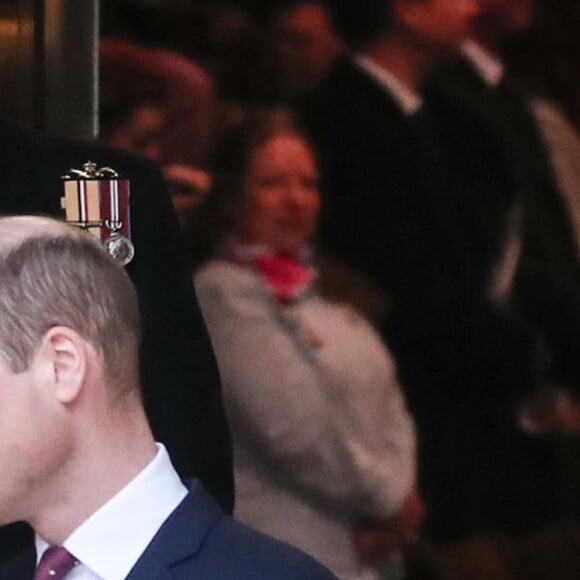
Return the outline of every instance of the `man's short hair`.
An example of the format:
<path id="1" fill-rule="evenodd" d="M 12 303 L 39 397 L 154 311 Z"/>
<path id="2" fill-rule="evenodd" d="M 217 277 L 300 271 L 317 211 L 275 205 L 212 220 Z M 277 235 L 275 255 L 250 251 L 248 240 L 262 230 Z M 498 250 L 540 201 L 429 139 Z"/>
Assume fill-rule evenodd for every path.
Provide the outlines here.
<path id="1" fill-rule="evenodd" d="M 102 358 L 106 377 L 118 391 L 134 389 L 138 382 L 138 351 L 140 332 L 140 322 L 136 292 L 127 274 L 100 246 L 96 239 L 90 234 L 48 218 L 15 217 L 0 219 L 0 354 L 14 373 L 23 372 L 28 368 L 43 337 L 50 328 L 60 326 L 71 328 L 91 344 Z"/>

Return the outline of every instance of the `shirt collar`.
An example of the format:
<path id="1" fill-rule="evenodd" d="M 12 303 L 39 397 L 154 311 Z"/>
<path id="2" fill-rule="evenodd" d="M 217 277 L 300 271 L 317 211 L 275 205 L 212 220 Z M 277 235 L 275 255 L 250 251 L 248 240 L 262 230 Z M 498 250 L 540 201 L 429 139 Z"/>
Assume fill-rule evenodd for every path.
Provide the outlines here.
<path id="1" fill-rule="evenodd" d="M 224 239 L 219 249 L 218 254 L 228 259 L 232 259 L 244 263 L 252 263 L 256 257 L 265 254 L 267 255 L 277 253 L 265 244 L 250 244 L 242 242 L 235 234 L 227 234 Z M 312 248 L 309 246 L 303 246 L 293 258 L 297 261 L 306 265 L 311 265 L 313 256 Z"/>
<path id="2" fill-rule="evenodd" d="M 375 61 L 367 56 L 361 54 L 354 57 L 354 62 L 365 71 L 386 90 L 387 90 L 406 115 L 413 115 L 421 108 L 423 103 L 421 96 L 410 88 L 404 83 L 394 74 L 382 66 L 378 65 Z"/>
<path id="3" fill-rule="evenodd" d="M 491 87 L 497 87 L 503 79 L 504 73 L 504 66 L 498 58 L 472 39 L 469 39 L 463 43 L 461 50 L 462 54 L 469 60 L 483 79 L 486 84 Z"/>
<path id="4" fill-rule="evenodd" d="M 179 504 L 187 494 L 187 489 L 177 475 L 165 447 L 158 443 L 158 451 L 151 463 L 142 471 L 124 488 L 91 516 L 66 539 L 63 545 L 75 558 L 99 577 L 109 580 L 122 580 L 127 576 L 163 523 Z M 36 535 L 37 560 L 48 547 L 47 542 Z"/>

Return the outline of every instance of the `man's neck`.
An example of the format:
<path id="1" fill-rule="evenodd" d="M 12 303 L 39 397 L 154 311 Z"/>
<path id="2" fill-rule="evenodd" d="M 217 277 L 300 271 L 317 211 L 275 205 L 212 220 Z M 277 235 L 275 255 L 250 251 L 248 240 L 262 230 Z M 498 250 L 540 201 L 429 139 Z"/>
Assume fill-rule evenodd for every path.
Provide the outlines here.
<path id="1" fill-rule="evenodd" d="M 80 437 L 70 458 L 59 473 L 54 474 L 52 482 L 47 482 L 47 491 L 43 502 L 29 522 L 38 534 L 52 544 L 61 544 L 76 528 L 135 478 L 155 457 L 157 450 L 145 416 L 139 407 L 124 413 L 123 421 L 112 421 L 105 425 L 101 424 L 93 433 Z M 87 433 L 98 423 L 98 419 L 87 428 Z"/>
<path id="2" fill-rule="evenodd" d="M 421 84 L 433 65 L 433 55 L 423 50 L 409 42 L 402 36 L 393 35 L 379 39 L 365 51 L 365 56 L 373 60 L 376 64 L 385 68 L 393 74 L 412 91 L 418 92 Z"/>

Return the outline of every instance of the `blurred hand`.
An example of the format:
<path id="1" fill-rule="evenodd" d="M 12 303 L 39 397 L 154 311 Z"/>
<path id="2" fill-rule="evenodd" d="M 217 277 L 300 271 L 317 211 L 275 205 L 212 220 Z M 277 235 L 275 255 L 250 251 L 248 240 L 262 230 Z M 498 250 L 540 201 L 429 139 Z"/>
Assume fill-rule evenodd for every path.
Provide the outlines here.
<path id="1" fill-rule="evenodd" d="M 353 532 L 353 540 L 355 548 L 360 558 L 366 560 L 374 560 L 394 552 L 399 552 L 407 546 L 416 542 L 420 534 L 421 528 L 425 515 L 424 503 L 416 489 L 413 489 L 407 497 L 399 510 L 388 521 L 372 520 L 365 520 L 358 523 Z"/>
<path id="2" fill-rule="evenodd" d="M 417 490 L 413 489 L 407 497 L 398 512 L 391 517 L 387 522 L 396 532 L 405 544 L 414 543 L 419 537 L 425 517 L 425 506 L 423 501 Z"/>

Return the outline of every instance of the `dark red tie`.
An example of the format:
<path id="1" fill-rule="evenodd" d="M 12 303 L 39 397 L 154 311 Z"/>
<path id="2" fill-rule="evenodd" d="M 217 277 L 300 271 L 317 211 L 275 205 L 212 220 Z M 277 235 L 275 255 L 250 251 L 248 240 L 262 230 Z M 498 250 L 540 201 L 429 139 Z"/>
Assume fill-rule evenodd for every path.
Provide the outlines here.
<path id="1" fill-rule="evenodd" d="M 76 560 L 64 547 L 52 546 L 47 549 L 42 556 L 36 569 L 34 580 L 63 580 L 75 565 Z"/>

